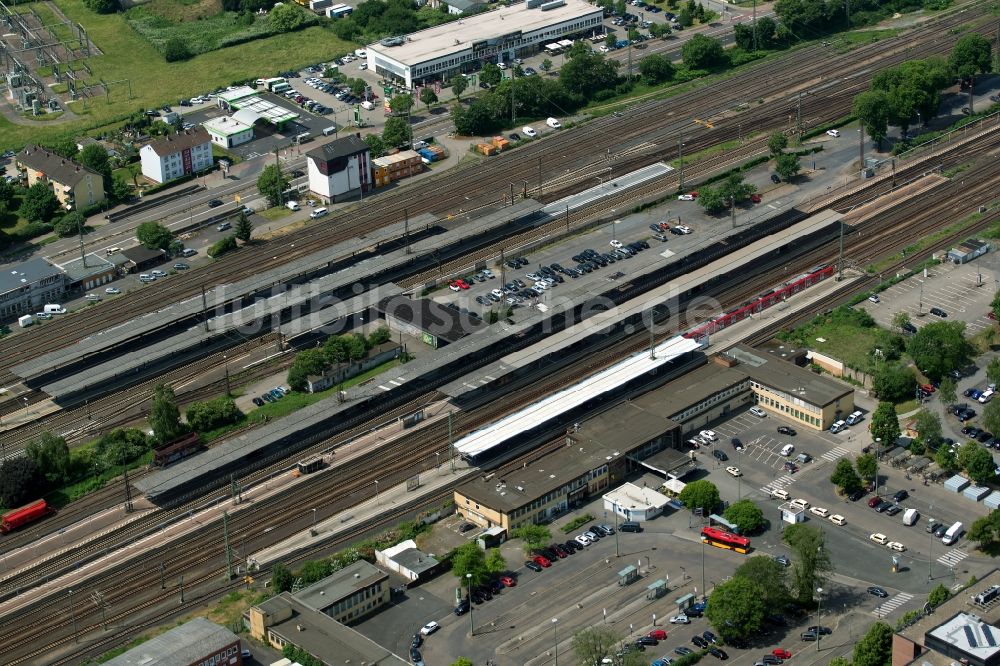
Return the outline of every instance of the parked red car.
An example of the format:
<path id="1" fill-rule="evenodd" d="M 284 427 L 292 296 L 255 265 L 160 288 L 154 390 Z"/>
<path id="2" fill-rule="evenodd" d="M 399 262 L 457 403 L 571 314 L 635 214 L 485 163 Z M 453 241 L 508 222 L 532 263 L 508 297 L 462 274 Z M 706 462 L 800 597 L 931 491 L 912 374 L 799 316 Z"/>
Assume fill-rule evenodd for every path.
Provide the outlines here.
<path id="1" fill-rule="evenodd" d="M 654 629 L 647 634 L 648 637 L 653 638 L 659 641 L 663 641 L 667 639 L 667 632 L 661 629 Z"/>
<path id="2" fill-rule="evenodd" d="M 500 583 L 507 587 L 512 587 L 516 586 L 516 581 L 511 577 L 507 576 L 503 576 L 499 578 Z"/>
<path id="3" fill-rule="evenodd" d="M 536 555 L 531 558 L 535 563 L 544 568 L 547 568 L 551 566 L 551 562 L 543 556 L 539 555 Z"/>
<path id="4" fill-rule="evenodd" d="M 791 654 L 788 650 L 781 648 L 777 648 L 772 651 L 772 654 L 784 660 L 791 658 Z"/>

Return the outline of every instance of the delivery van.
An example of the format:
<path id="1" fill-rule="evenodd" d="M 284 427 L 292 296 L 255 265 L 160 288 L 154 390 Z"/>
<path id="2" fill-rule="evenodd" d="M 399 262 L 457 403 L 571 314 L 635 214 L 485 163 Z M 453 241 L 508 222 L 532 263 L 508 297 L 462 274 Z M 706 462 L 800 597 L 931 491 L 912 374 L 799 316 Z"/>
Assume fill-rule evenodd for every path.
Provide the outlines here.
<path id="1" fill-rule="evenodd" d="M 298 202 L 296 201 L 290 201 L 286 203 L 286 207 L 292 211 L 296 211 L 300 210 L 300 206 Z"/>
<path id="2" fill-rule="evenodd" d="M 324 207 L 320 207 L 313 210 L 310 214 L 310 218 L 315 219 L 325 216 L 328 212 L 328 209 Z"/>
<path id="3" fill-rule="evenodd" d="M 944 545 L 949 546 L 953 545 L 958 540 L 962 533 L 963 525 L 961 522 L 956 522 L 949 528 L 941 540 Z"/>
<path id="4" fill-rule="evenodd" d="M 903 523 L 907 526 L 911 526 L 915 524 L 919 518 L 920 514 L 916 509 L 910 508 L 905 511 L 903 518 Z"/>
<path id="5" fill-rule="evenodd" d="M 324 136 L 329 136 L 334 134 L 337 132 L 337 128 L 335 126 L 331 126 L 322 130 L 323 137 Z"/>
<path id="6" fill-rule="evenodd" d="M 44 312 L 48 314 L 64 314 L 67 312 L 66 308 L 60 305 L 56 304 L 44 304 Z"/>

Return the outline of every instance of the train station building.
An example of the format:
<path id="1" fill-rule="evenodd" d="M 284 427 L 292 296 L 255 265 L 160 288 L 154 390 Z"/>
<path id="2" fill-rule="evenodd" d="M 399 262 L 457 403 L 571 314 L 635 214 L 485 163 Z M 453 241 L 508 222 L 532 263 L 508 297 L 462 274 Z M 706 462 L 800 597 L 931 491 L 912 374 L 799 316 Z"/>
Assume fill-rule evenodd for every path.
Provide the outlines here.
<path id="1" fill-rule="evenodd" d="M 534 55 L 546 44 L 566 38 L 591 36 L 602 29 L 603 9 L 582 0 L 557 0 L 545 2 L 530 0 L 409 34 L 402 38 L 387 39 L 367 46 L 367 67 L 387 80 L 401 84 L 408 89 L 427 82 L 446 80 L 454 75 L 479 70 L 484 62 L 512 62 L 514 58 Z"/>

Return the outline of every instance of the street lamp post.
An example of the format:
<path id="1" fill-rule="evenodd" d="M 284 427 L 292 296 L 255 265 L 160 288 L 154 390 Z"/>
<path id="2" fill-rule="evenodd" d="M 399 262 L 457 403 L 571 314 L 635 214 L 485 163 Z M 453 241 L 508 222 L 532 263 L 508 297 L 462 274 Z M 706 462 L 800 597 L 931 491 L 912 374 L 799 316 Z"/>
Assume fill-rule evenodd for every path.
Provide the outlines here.
<path id="1" fill-rule="evenodd" d="M 818 604 L 817 609 L 817 623 L 816 640 L 817 652 L 820 652 L 820 642 L 822 634 L 821 627 L 821 606 L 823 589 L 820 587 L 816 588 L 818 596 L 817 600 Z"/>
<path id="2" fill-rule="evenodd" d="M 472 574 L 467 572 L 466 576 L 468 587 L 469 614 L 470 616 L 470 636 L 474 636 L 474 628 L 473 611 L 472 594 L 471 596 L 472 588 Z"/>
<path id="3" fill-rule="evenodd" d="M 376 505 L 380 504 L 379 503 L 378 484 L 378 480 L 374 480 L 375 493 L 375 497 Z"/>
<path id="4" fill-rule="evenodd" d="M 317 513 L 316 515 L 317 509 L 313 507 L 312 512 L 312 529 L 315 530 L 317 517 Z"/>
<path id="5" fill-rule="evenodd" d="M 554 633 L 554 660 L 555 666 L 558 666 L 558 642 L 557 629 L 558 619 L 553 617 L 551 621 Z"/>

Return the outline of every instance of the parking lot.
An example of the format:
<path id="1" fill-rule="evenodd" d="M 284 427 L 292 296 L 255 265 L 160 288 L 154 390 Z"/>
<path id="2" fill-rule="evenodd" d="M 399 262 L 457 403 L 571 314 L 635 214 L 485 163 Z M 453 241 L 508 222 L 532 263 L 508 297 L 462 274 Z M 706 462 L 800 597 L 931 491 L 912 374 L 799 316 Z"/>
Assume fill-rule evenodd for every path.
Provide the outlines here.
<path id="1" fill-rule="evenodd" d="M 933 321 L 962 321 L 966 323 L 968 335 L 974 334 L 992 324 L 987 316 L 993 296 L 1000 287 L 1000 258 L 992 251 L 966 264 L 943 263 L 927 270 L 926 275 L 918 274 L 894 285 L 879 294 L 879 303 L 865 301 L 857 306 L 869 312 L 879 325 L 889 329 L 894 329 L 892 321 L 897 312 L 907 312 L 911 322 L 917 329 Z M 930 314 L 930 308 L 938 308 L 947 314 L 945 318 Z"/>

